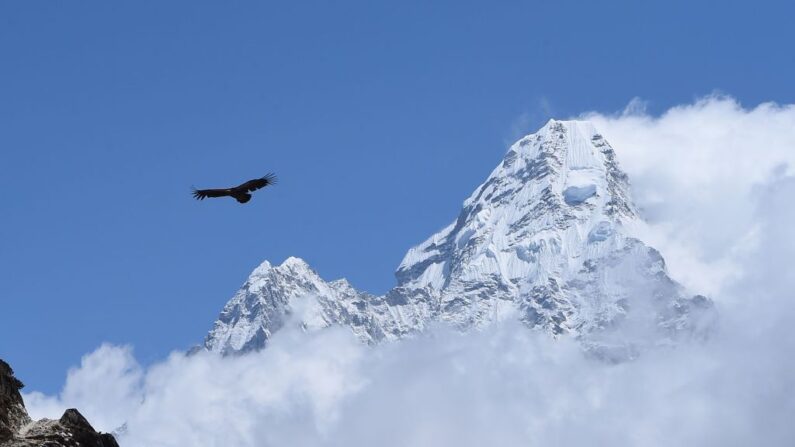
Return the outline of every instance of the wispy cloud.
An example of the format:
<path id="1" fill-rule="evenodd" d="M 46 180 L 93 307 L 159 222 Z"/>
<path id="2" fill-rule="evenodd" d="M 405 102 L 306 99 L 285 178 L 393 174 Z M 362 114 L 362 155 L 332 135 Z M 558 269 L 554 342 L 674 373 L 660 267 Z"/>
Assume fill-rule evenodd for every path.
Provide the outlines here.
<path id="1" fill-rule="evenodd" d="M 504 141 L 505 146 L 509 146 L 518 139 L 532 132 L 537 128 L 544 124 L 548 120 L 556 115 L 555 114 L 551 103 L 545 96 L 538 100 L 536 105 L 532 111 L 524 112 L 517 116 L 511 123 L 506 137 Z"/>
<path id="2" fill-rule="evenodd" d="M 649 242 L 663 252 L 674 276 L 698 292 L 719 296 L 722 288 L 742 274 L 737 265 L 755 242 L 757 220 L 755 204 L 757 189 L 776 175 L 795 165 L 795 106 L 766 103 L 751 109 L 744 108 L 735 100 L 727 96 L 713 95 L 689 104 L 674 107 L 657 117 L 647 114 L 641 100 L 635 99 L 619 114 L 586 113 L 582 117 L 592 120 L 616 150 L 620 163 L 630 176 L 634 198 L 650 224 Z"/>

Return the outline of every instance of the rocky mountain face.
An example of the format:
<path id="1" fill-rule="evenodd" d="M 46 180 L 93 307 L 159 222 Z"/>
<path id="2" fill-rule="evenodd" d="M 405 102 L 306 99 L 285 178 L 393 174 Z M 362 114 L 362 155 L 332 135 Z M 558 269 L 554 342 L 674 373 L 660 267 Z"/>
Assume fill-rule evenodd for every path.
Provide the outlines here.
<path id="1" fill-rule="evenodd" d="M 711 301 L 702 296 L 691 296 L 668 276 L 662 255 L 632 234 L 643 224 L 630 198 L 628 177 L 619 166 L 613 149 L 588 121 L 550 121 L 536 133 L 523 138 L 510 147 L 502 162 L 465 202 L 455 222 L 408 251 L 396 272 L 397 286 L 382 297 L 357 291 L 345 279 L 326 283 L 302 259 L 290 258 L 277 267 L 266 262 L 259 266 L 225 307 L 205 341 L 205 349 L 225 353 L 243 352 L 264 347 L 271 336 L 291 318 L 309 331 L 338 323 L 349 327 L 366 343 L 397 339 L 423 330 L 430 322 L 444 321 L 462 330 L 483 327 L 501 319 L 518 318 L 528 326 L 554 336 L 571 335 L 593 350 L 609 357 L 626 357 L 643 345 L 669 343 L 680 337 L 703 333 L 714 312 Z"/>
<path id="2" fill-rule="evenodd" d="M 86 419 L 75 409 L 68 409 L 59 420 L 44 419 L 33 422 L 27 412 L 19 391 L 24 385 L 15 377 L 11 368 L 6 362 L 0 359 L 0 446 L 7 447 L 30 447 L 37 446 L 60 447 L 119 447 L 113 435 L 96 432 Z"/>

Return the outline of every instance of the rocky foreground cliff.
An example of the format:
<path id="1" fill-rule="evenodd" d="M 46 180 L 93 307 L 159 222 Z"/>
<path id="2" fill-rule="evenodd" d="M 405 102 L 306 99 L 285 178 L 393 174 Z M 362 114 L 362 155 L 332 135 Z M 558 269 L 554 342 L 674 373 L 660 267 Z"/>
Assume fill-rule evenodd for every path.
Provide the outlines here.
<path id="1" fill-rule="evenodd" d="M 75 409 L 67 409 L 59 420 L 44 419 L 33 422 L 27 412 L 19 390 L 23 387 L 23 383 L 14 376 L 12 368 L 4 361 L 0 359 L 0 447 L 31 447 L 35 446 L 60 447 L 118 447 L 116 440 L 111 434 L 97 432 L 83 416 Z"/>

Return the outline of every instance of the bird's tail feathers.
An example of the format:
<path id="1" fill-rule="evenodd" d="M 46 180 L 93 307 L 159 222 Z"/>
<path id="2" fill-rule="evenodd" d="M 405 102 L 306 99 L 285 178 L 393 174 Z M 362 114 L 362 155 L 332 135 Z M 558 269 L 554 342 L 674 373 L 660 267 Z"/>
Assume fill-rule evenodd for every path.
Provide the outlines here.
<path id="1" fill-rule="evenodd" d="M 266 180 L 271 185 L 278 183 L 278 178 L 275 174 L 275 173 L 270 172 L 272 173 L 268 173 L 260 179 Z"/>

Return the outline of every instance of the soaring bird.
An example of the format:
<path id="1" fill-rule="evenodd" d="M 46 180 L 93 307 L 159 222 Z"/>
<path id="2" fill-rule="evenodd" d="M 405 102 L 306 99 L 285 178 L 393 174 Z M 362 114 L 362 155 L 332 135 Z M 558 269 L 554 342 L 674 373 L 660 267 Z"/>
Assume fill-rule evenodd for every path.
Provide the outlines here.
<path id="1" fill-rule="evenodd" d="M 237 186 L 231 188 L 219 189 L 207 189 L 199 190 L 193 189 L 193 196 L 198 200 L 202 200 L 208 197 L 212 198 L 228 196 L 235 198 L 240 203 L 246 203 L 253 197 L 250 193 L 266 186 L 275 184 L 277 179 L 274 173 L 269 173 L 263 177 L 251 180 Z"/>

